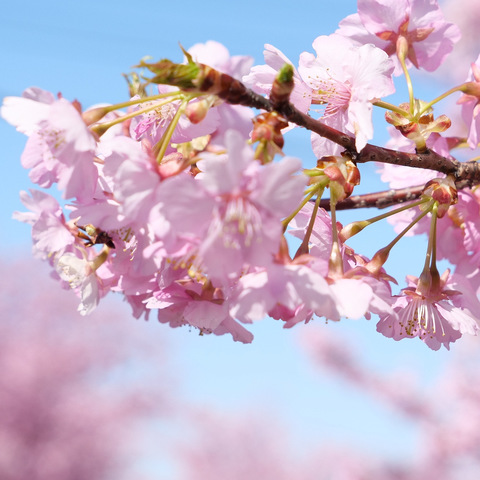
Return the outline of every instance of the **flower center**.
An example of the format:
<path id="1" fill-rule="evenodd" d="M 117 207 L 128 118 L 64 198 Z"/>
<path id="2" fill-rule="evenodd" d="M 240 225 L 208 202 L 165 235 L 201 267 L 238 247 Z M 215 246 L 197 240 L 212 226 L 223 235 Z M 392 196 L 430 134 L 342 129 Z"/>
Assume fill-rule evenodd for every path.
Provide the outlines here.
<path id="1" fill-rule="evenodd" d="M 346 110 L 351 98 L 351 85 L 347 82 L 341 82 L 331 77 L 327 69 L 326 73 L 327 75 L 326 79 L 318 77 L 311 79 L 314 86 L 314 93 L 312 96 L 312 103 L 323 105 L 326 105 L 325 109 L 324 116 L 331 116 L 336 114 L 340 111 Z"/>

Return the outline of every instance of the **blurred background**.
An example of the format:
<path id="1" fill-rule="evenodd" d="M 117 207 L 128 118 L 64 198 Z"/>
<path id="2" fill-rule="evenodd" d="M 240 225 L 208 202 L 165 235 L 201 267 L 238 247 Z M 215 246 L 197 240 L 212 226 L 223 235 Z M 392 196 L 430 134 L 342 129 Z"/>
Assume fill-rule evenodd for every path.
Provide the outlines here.
<path id="1" fill-rule="evenodd" d="M 3 170 L 0 193 L 1 256 L 0 387 L 0 478 L 5 480 L 254 479 L 479 479 L 480 386 L 478 339 L 462 339 L 448 351 L 433 352 L 418 340 L 395 342 L 376 333 L 374 320 L 330 322 L 316 321 L 285 331 L 278 322 L 266 319 L 251 327 L 256 339 L 251 345 L 235 344 L 230 337 L 199 336 L 195 329 L 175 329 L 150 321 L 134 320 L 127 305 L 114 296 L 108 297 L 90 317 L 76 315 L 77 300 L 72 292 L 64 291 L 49 276 L 48 267 L 32 259 L 29 226 L 11 220 L 13 210 L 25 211 L 17 193 L 32 186 L 19 161 L 26 138 L 0 119 Z M 318 35 L 333 33 L 341 19 L 357 10 L 355 0 L 281 2 L 243 0 L 239 3 L 138 1 L 68 2 L 27 0 L 2 6 L 0 37 L 0 97 L 18 96 L 32 84 L 81 103 L 84 108 L 100 102 L 115 103 L 127 99 L 128 89 L 122 76 L 144 56 L 182 60 L 179 42 L 186 48 L 212 39 L 224 44 L 232 55 L 251 55 L 257 64 L 263 64 L 263 44 L 270 43 L 283 51 L 295 65 L 301 52 L 312 51 L 311 43 Z M 417 97 L 431 100 L 453 81 L 463 81 L 480 48 L 473 38 L 480 19 L 473 3 L 453 1 L 445 5 L 446 18 L 459 24 L 466 35 L 441 75 L 414 74 Z M 407 238 L 393 254 L 386 268 L 401 280 L 406 274 L 419 275 L 426 247 L 425 238 Z M 361 233 L 352 246 L 369 257 L 394 237 L 392 226 L 385 224 Z M 311 165 L 314 159 L 306 132 L 292 131 L 286 139 L 285 151 Z M 384 189 L 375 175 L 375 165 L 364 165 L 359 193 Z M 382 112 L 378 112 L 374 143 L 383 144 L 387 139 Z M 341 222 L 371 217 L 373 212 L 359 211 L 341 215 Z M 406 89 L 400 78 L 392 104 L 406 101 Z"/>

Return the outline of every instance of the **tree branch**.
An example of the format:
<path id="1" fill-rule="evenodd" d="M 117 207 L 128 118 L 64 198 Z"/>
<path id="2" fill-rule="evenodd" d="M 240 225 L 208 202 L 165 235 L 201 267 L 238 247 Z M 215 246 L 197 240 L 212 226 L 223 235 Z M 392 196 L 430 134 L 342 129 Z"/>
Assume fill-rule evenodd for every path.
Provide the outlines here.
<path id="1" fill-rule="evenodd" d="M 378 192 L 352 196 L 336 204 L 336 210 L 342 210 L 364 208 L 372 208 L 372 207 L 380 209 L 406 202 L 415 200 L 420 197 L 425 185 L 420 185 L 411 187 L 399 189 L 394 189 Z M 328 211 L 330 208 L 330 199 L 322 199 L 319 206 Z"/>
<path id="2" fill-rule="evenodd" d="M 313 132 L 343 147 L 356 163 L 364 163 L 372 161 L 432 170 L 454 176 L 457 188 L 471 187 L 480 184 L 480 168 L 478 162 L 461 162 L 444 157 L 431 150 L 421 153 L 410 153 L 397 151 L 369 144 L 364 147 L 359 154 L 355 149 L 355 138 L 326 125 L 319 120 L 314 119 L 300 111 L 288 101 L 283 98 L 279 101 L 262 97 L 245 87 L 245 91 L 241 97 L 241 101 L 235 101 L 224 93 L 223 98 L 230 103 L 240 103 L 244 105 L 269 111 L 275 110 L 290 122 Z"/>
<path id="3" fill-rule="evenodd" d="M 364 163 L 372 161 L 432 170 L 455 176 L 457 188 L 471 187 L 480 184 L 480 170 L 479 165 L 476 161 L 468 162 L 461 162 L 444 157 L 431 150 L 421 153 L 412 153 L 397 151 L 386 148 L 368 144 L 358 153 L 355 147 L 355 138 L 326 125 L 299 111 L 291 103 L 283 103 L 272 106 L 289 121 L 316 133 L 343 147 L 356 163 Z"/>

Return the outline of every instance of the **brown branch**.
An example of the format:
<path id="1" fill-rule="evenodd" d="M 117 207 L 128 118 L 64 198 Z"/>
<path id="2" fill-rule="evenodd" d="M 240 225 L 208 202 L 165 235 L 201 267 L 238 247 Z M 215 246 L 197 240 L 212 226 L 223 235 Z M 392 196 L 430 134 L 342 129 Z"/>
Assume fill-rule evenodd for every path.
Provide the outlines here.
<path id="1" fill-rule="evenodd" d="M 480 166 L 475 162 L 462 163 L 442 156 L 433 151 L 429 151 L 414 154 L 392 150 L 368 144 L 360 152 L 356 151 L 355 138 L 326 125 L 299 111 L 289 101 L 289 96 L 294 87 L 293 76 L 293 67 L 286 65 L 281 69 L 272 86 L 272 92 L 269 100 L 248 88 L 240 81 L 207 65 L 195 63 L 190 55 L 184 51 L 188 60 L 188 64 L 176 64 L 166 59 L 153 63 L 140 62 L 139 66 L 148 68 L 155 76 L 149 80 L 149 83 L 174 85 L 185 91 L 208 93 L 215 95 L 232 104 L 238 104 L 262 110 L 271 111 L 275 110 L 289 121 L 307 129 L 343 147 L 348 155 L 357 163 L 363 163 L 372 161 L 432 170 L 455 176 L 456 184 L 460 183 L 464 186 L 471 186 L 480 184 Z"/>
<path id="2" fill-rule="evenodd" d="M 336 204 L 336 210 L 342 210 L 364 208 L 376 208 L 380 209 L 418 199 L 419 198 L 425 186 L 423 185 L 419 185 L 411 187 L 399 189 L 394 189 L 378 192 L 352 196 Z M 330 210 L 330 199 L 322 199 L 319 206 L 326 210 Z"/>
<path id="3" fill-rule="evenodd" d="M 364 163 L 372 161 L 432 170 L 455 176 L 457 188 L 463 188 L 480 184 L 480 168 L 478 162 L 461 162 L 444 157 L 431 150 L 421 153 L 412 153 L 397 151 L 386 148 L 368 144 L 358 154 L 355 147 L 355 138 L 326 125 L 299 111 L 289 103 L 275 105 L 275 109 L 289 121 L 314 132 L 326 138 L 343 147 L 356 163 Z"/>
<path id="4" fill-rule="evenodd" d="M 275 110 L 289 121 L 307 129 L 343 147 L 348 155 L 357 163 L 363 163 L 372 161 L 432 170 L 455 176 L 457 185 L 470 186 L 480 184 L 480 168 L 477 162 L 462 163 L 442 156 L 433 151 L 428 151 L 421 153 L 409 153 L 392 150 L 368 144 L 360 152 L 356 151 L 355 138 L 326 125 L 299 111 L 289 101 L 289 95 L 293 89 L 293 68 L 287 65 L 281 69 L 273 84 L 270 100 L 248 88 L 240 81 L 231 76 L 203 64 L 194 62 L 187 52 L 184 52 L 188 60 L 188 64 L 177 64 L 165 59 L 155 63 L 140 62 L 139 66 L 148 68 L 155 76 L 148 81 L 152 83 L 174 85 L 185 91 L 200 92 L 216 95 L 226 102 L 269 111 Z"/>
<path id="5" fill-rule="evenodd" d="M 326 125 L 299 111 L 289 102 L 271 103 L 273 109 L 277 111 L 289 121 L 316 133 L 325 138 L 343 147 L 356 163 L 364 163 L 372 161 L 432 170 L 455 176 L 457 188 L 471 187 L 480 184 L 480 168 L 478 162 L 461 162 L 444 157 L 431 150 L 421 153 L 410 153 L 397 151 L 369 144 L 364 147 L 359 154 L 355 149 L 355 138 Z"/>

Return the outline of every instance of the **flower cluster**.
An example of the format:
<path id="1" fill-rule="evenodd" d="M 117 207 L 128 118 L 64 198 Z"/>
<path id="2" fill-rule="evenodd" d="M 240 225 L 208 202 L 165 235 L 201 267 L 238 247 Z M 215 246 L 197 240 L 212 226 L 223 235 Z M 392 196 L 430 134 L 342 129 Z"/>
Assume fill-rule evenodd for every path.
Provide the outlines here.
<path id="1" fill-rule="evenodd" d="M 56 184 L 62 193 L 64 206 L 43 190 L 20 193 L 28 213 L 14 212 L 17 219 L 31 224 L 35 254 L 50 262 L 57 279 L 80 296 L 79 312 L 89 314 L 109 291 L 121 293 L 137 318 L 155 311 L 159 321 L 174 327 L 188 325 L 204 333 L 231 334 L 235 341 L 250 342 L 254 336 L 243 326 L 268 316 L 283 321 L 286 328 L 317 316 L 332 320 L 380 317 L 378 331 L 395 339 L 418 335 L 433 349 L 457 340 L 463 333 L 476 334 L 478 328 L 475 316 L 480 310 L 475 291 L 480 285 L 479 262 L 461 272 L 461 258 L 477 258 L 478 197 L 473 190 L 457 191 L 450 150 L 463 142 L 442 136 L 452 122 L 444 115 L 433 118 L 432 107 L 440 98 L 426 103 L 415 98 L 408 70 L 413 66 L 431 71 L 439 66 L 458 38 L 458 28 L 446 22 L 435 0 L 359 0 L 359 13 L 344 20 L 336 33 L 313 40 L 314 53 L 302 52 L 296 69 L 278 48 L 266 45 L 264 66 L 253 66 L 250 57 L 230 57 L 225 47 L 215 42 L 192 46 L 181 65 L 166 60 L 138 65 L 152 76 L 131 74 L 130 100 L 116 105 L 102 105 L 83 110 L 80 104 L 32 87 L 20 97 L 7 97 L 2 105 L 1 116 L 29 137 L 21 161 L 33 183 L 44 189 Z M 429 181 L 411 205 L 344 227 L 336 219 L 336 209 L 349 198 L 360 181 L 359 162 L 395 156 L 391 163 L 410 164 L 417 154 L 431 155 L 432 149 L 445 164 L 445 180 L 429 173 L 423 178 L 411 174 L 391 187 L 399 188 Z M 398 296 L 392 296 L 390 284 L 395 279 L 383 269 L 391 249 L 406 232 L 429 233 L 425 265 L 419 278 Z M 397 238 L 369 259 L 355 252 L 345 241 L 373 222 L 391 216 L 403 226 Z M 478 133 L 479 67 L 474 63 L 468 81 L 447 93 L 462 92 L 463 115 L 470 126 L 468 145 L 476 147 Z M 311 130 L 312 148 L 318 162 L 306 168 L 299 159 L 283 155 L 284 133 L 300 125 Z M 392 135 L 397 153 L 367 144 L 373 138 L 372 107 L 387 108 L 386 120 L 397 128 Z M 441 276 L 436 269 L 437 250 L 452 261 L 438 231 L 462 239 L 464 256 L 457 251 L 458 272 Z M 398 107 L 382 100 L 395 91 L 393 77 L 404 71 L 410 99 Z M 383 179 L 388 182 L 398 174 L 384 167 Z M 330 191 L 330 200 L 321 205 L 323 192 Z M 474 287 L 450 287 L 466 283 L 462 272 Z M 252 108 L 262 108 L 266 111 L 255 117 Z"/>

